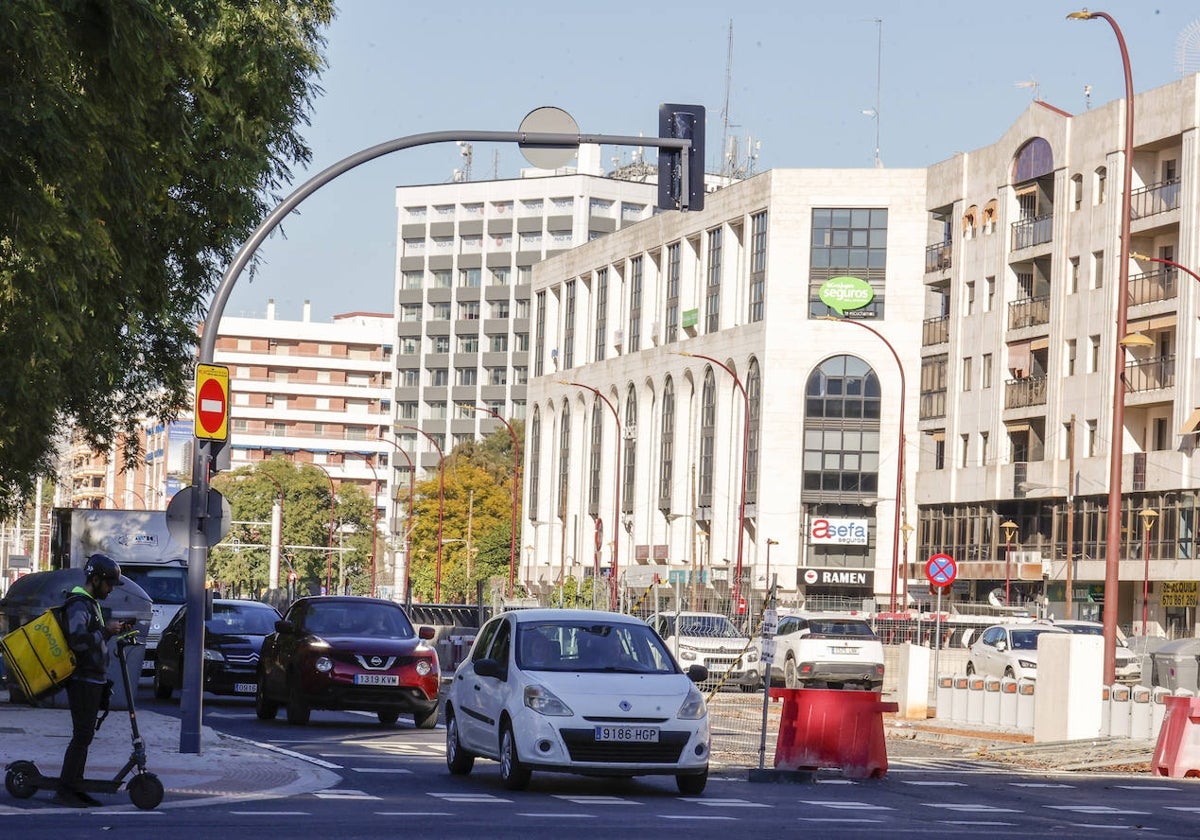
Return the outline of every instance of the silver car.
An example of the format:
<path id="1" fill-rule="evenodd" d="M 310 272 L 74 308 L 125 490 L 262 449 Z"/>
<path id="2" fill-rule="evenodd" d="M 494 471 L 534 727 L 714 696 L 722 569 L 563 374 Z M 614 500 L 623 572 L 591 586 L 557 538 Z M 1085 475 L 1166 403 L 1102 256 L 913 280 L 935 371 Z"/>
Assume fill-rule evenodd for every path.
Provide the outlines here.
<path id="1" fill-rule="evenodd" d="M 1044 633 L 1067 634 L 1065 629 L 1046 624 L 1003 624 L 987 627 L 970 649 L 966 671 L 968 675 L 977 674 L 1031 680 L 1036 679 L 1038 648 L 1038 637 Z"/>
<path id="2" fill-rule="evenodd" d="M 1115 678 L 1116 682 L 1135 685 L 1141 681 L 1142 671 L 1140 658 L 1130 650 L 1122 633 L 1118 628 L 1116 641 L 1115 660 Z M 1078 620 L 1063 620 L 1054 622 L 1053 626 L 1064 629 L 1072 633 L 1099 636 L 1103 636 L 1103 625 L 1098 622 Z"/>

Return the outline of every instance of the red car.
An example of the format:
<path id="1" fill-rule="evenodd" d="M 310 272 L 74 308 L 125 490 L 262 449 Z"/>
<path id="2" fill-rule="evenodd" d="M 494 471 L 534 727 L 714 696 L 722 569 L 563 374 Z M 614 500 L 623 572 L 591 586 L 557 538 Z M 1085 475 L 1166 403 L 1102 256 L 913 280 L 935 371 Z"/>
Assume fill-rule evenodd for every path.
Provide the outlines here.
<path id="1" fill-rule="evenodd" d="M 288 723 L 306 725 L 312 709 L 375 711 L 382 725 L 394 725 L 401 713 L 412 715 L 417 728 L 434 728 L 438 715 L 439 666 L 436 652 L 427 641 L 434 637 L 433 627 L 421 627 L 418 634 L 400 605 L 390 601 L 356 596 L 318 596 L 299 599 L 292 604 L 274 632 L 264 640 L 258 668 L 256 710 L 259 719 L 274 720 L 280 705 L 285 706 Z"/>

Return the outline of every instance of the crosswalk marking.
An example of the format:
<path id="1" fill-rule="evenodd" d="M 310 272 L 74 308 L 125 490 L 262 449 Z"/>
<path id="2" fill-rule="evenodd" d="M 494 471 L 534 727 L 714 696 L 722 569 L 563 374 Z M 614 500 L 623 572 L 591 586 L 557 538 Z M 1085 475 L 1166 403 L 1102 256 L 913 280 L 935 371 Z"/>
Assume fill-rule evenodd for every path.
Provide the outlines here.
<path id="1" fill-rule="evenodd" d="M 870 803 L 855 801 L 830 801 L 804 800 L 805 804 L 843 810 L 883 810 L 890 811 L 895 809 L 888 806 L 875 805 Z"/>
<path id="2" fill-rule="evenodd" d="M 337 788 L 318 791 L 313 794 L 319 798 L 328 799 L 377 800 L 382 798 L 360 790 L 346 789 L 335 789 Z"/>
<path id="3" fill-rule="evenodd" d="M 927 805 L 925 806 L 955 811 L 975 811 L 983 813 L 1023 813 L 1017 809 L 1002 808 L 980 803 L 923 803 Z"/>
<path id="4" fill-rule="evenodd" d="M 1049 805 L 1045 807 L 1055 810 L 1060 810 L 1083 814 L 1094 815 L 1147 815 L 1151 812 L 1115 808 L 1110 806 L 1098 805 Z"/>
<path id="5" fill-rule="evenodd" d="M 1022 788 L 1043 789 L 1074 789 L 1074 785 L 1058 783 L 1038 782 L 1040 783 L 1010 783 L 1011 786 Z"/>
<path id="6" fill-rule="evenodd" d="M 429 795 L 449 802 L 460 803 L 484 803 L 488 802 L 497 803 L 511 803 L 512 800 L 485 793 L 434 793 L 432 791 Z"/>
<path id="7" fill-rule="evenodd" d="M 681 797 L 681 800 L 688 803 L 708 807 L 729 807 L 752 808 L 767 808 L 772 806 L 762 803 L 751 802 L 743 799 L 733 798 L 701 798 Z"/>
<path id="8" fill-rule="evenodd" d="M 611 805 L 644 804 L 628 799 L 614 796 L 596 795 L 571 795 L 555 794 L 556 798 L 582 805 Z"/>
<path id="9" fill-rule="evenodd" d="M 914 786 L 939 787 L 965 787 L 966 783 L 946 780 L 901 780 L 901 783 Z"/>
<path id="10" fill-rule="evenodd" d="M 406 768 L 370 767 L 352 767 L 348 768 L 353 772 L 368 774 L 412 774 L 413 771 Z"/>

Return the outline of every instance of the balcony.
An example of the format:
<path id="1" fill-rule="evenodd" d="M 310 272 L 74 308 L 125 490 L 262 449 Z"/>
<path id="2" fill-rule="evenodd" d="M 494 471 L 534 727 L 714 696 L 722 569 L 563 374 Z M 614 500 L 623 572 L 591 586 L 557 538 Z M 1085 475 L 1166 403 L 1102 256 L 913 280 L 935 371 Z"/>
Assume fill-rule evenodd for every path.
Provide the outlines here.
<path id="1" fill-rule="evenodd" d="M 952 245 L 949 241 L 926 247 L 925 272 L 929 273 L 947 270 L 952 267 Z"/>
<path id="2" fill-rule="evenodd" d="M 1014 222 L 1011 226 L 1012 237 L 1011 248 L 1014 251 L 1053 241 L 1052 240 L 1052 232 L 1053 214 L 1045 214 Z"/>
<path id="3" fill-rule="evenodd" d="M 1125 376 L 1126 390 L 1131 393 L 1170 388 L 1174 386 L 1175 368 L 1175 356 L 1158 356 L 1150 359 L 1128 362 L 1125 369 Z"/>
<path id="4" fill-rule="evenodd" d="M 1143 187 L 1133 191 L 1131 198 L 1131 219 L 1139 219 L 1176 209 L 1179 205 L 1179 179 L 1172 179 Z"/>
<path id="5" fill-rule="evenodd" d="M 946 416 L 946 389 L 925 391 L 920 393 L 919 419 L 922 420 L 942 418 Z"/>
<path id="6" fill-rule="evenodd" d="M 935 318 L 925 319 L 922 325 L 922 347 L 931 346 L 948 343 L 949 339 L 949 315 Z"/>
<path id="7" fill-rule="evenodd" d="M 1008 303 L 1008 329 L 1018 329 L 1047 324 L 1049 320 L 1050 310 L 1050 296 L 1044 296 L 1019 299 Z"/>
<path id="8" fill-rule="evenodd" d="M 1021 408 L 1046 404 L 1047 396 L 1048 376 L 1038 376 L 1007 380 L 1005 384 L 1005 409 Z"/>
<path id="9" fill-rule="evenodd" d="M 1177 273 L 1174 268 L 1166 267 L 1162 269 L 1130 276 L 1128 290 L 1129 298 L 1128 302 L 1130 306 L 1156 302 L 1176 298 L 1178 294 L 1177 285 Z"/>

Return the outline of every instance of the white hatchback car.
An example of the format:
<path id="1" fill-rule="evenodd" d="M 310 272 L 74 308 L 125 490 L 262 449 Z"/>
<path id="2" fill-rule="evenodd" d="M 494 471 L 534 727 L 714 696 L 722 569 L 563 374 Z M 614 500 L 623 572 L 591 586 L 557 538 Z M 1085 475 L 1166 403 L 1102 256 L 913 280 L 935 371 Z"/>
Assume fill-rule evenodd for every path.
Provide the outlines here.
<path id="1" fill-rule="evenodd" d="M 640 619 L 616 613 L 582 610 L 531 609 L 508 612 L 492 619 L 479 631 L 469 657 L 457 668 L 445 702 L 447 764 L 452 775 L 470 774 L 477 756 L 499 761 L 503 785 L 512 791 L 526 788 L 533 770 L 603 776 L 674 775 L 680 793 L 698 796 L 707 784 L 711 732 L 705 702 L 695 684 L 707 678 L 706 668 L 694 665 L 684 674 L 654 631 Z"/>
<path id="2" fill-rule="evenodd" d="M 1036 679 L 1038 651 L 1038 637 L 1044 633 L 1068 633 L 1065 629 L 1046 624 L 1002 624 L 987 627 L 970 649 L 966 671 L 968 675 L 976 674 L 1032 680 Z"/>

